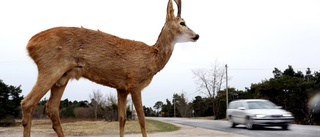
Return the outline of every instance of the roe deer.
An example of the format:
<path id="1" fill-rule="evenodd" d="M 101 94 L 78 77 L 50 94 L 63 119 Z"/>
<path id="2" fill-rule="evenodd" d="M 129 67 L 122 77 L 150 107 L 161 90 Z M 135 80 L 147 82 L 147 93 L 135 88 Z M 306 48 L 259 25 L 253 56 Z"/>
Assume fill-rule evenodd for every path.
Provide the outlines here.
<path id="1" fill-rule="evenodd" d="M 185 22 L 181 17 L 181 0 L 175 0 L 178 8 L 178 13 L 176 17 L 174 14 L 172 0 L 168 0 L 166 20 L 157 41 L 152 47 L 142 42 L 125 39 L 99 31 L 82 28 L 72 27 L 58 27 L 49 29 L 41 32 L 33 36 L 29 41 L 27 47 L 30 56 L 36 64 L 38 69 L 38 76 L 37 81 L 29 94 L 22 100 L 21 104 L 23 115 L 22 125 L 24 126 L 23 137 L 30 137 L 32 114 L 35 107 L 42 97 L 51 89 L 51 94 L 46 106 L 46 113 L 51 120 L 53 129 L 59 137 L 64 137 L 59 116 L 59 104 L 63 93 L 69 79 L 78 79 L 83 77 L 97 83 L 117 89 L 118 103 L 118 116 L 120 132 L 120 136 L 124 137 L 124 128 L 126 120 L 126 101 L 128 94 L 131 94 L 132 100 L 136 109 L 141 130 L 143 136 L 146 137 L 145 119 L 144 112 L 142 105 L 141 92 L 151 81 L 154 75 L 162 69 L 168 61 L 173 51 L 174 45 L 179 42 L 196 42 L 200 36 L 186 26 Z"/>

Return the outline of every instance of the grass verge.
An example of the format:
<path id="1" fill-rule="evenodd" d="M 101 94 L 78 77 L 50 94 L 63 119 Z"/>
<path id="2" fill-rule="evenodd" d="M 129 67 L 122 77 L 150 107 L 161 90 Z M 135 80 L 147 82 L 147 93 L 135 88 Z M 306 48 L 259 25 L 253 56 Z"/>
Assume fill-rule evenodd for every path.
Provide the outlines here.
<path id="1" fill-rule="evenodd" d="M 119 124 L 116 120 L 116 122 L 109 122 L 102 120 L 91 121 L 87 120 L 62 120 L 62 127 L 66 136 L 89 136 L 102 135 L 119 134 Z M 172 124 L 162 122 L 154 120 L 147 119 L 146 122 L 147 133 L 160 132 L 168 132 L 175 131 L 180 129 L 181 128 L 177 126 Z M 50 120 L 46 119 L 39 120 L 35 119 L 36 120 L 33 120 L 32 128 L 32 132 L 34 133 L 47 134 L 55 134 L 51 127 L 52 127 L 51 122 Z M 136 120 L 126 121 L 125 132 L 126 134 L 139 133 L 141 133 L 139 122 Z M 15 128 L 17 129 L 15 130 L 20 129 L 22 132 L 22 127 L 20 126 Z"/>
<path id="2" fill-rule="evenodd" d="M 168 132 L 175 131 L 180 129 L 181 128 L 177 126 L 172 124 L 162 122 L 154 120 L 147 119 L 146 121 L 147 125 L 147 131 L 150 132 Z"/>

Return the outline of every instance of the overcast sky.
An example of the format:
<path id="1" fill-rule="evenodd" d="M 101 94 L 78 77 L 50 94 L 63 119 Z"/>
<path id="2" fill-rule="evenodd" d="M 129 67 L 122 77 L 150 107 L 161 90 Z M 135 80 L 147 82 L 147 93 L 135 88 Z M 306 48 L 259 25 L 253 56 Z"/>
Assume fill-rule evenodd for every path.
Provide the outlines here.
<path id="1" fill-rule="evenodd" d="M 176 44 L 173 54 L 165 68 L 156 75 L 151 83 L 143 92 L 143 104 L 149 107 L 153 106 L 156 101 L 163 101 L 167 98 L 171 100 L 173 93 L 180 93 L 184 92 L 190 101 L 197 95 L 203 95 L 196 92 L 196 87 L 191 70 L 199 68 L 209 68 L 216 60 L 223 66 L 228 63 L 230 77 L 229 86 L 239 89 L 250 87 L 251 83 L 258 83 L 273 76 L 271 71 L 276 67 L 283 71 L 291 64 L 295 70 L 305 71 L 308 66 L 314 71 L 320 70 L 320 47 L 320 1 L 316 0 L 216 0 L 182 0 L 182 16 L 190 28 L 200 35 L 200 39 L 195 43 L 188 43 Z M 165 21 L 167 0 L 86 0 L 57 0 L 53 1 L 35 0 L 10 0 L 0 2 L 0 78 L 7 84 L 17 86 L 21 85 L 23 95 L 27 94 L 33 86 L 37 77 L 37 67 L 27 54 L 26 45 L 30 37 L 43 30 L 58 26 L 72 26 L 96 29 L 125 38 L 142 41 L 150 45 L 154 44 Z M 115 90 L 82 79 L 78 81 L 74 80 L 69 83 L 62 99 L 77 100 L 89 100 L 89 95 L 94 90 L 99 90 L 107 94 L 116 94 Z"/>

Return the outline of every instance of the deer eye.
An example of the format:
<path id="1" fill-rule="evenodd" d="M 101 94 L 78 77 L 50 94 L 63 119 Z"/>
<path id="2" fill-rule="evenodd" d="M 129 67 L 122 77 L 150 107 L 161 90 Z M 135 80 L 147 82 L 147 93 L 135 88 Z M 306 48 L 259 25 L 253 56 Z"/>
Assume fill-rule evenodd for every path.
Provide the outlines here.
<path id="1" fill-rule="evenodd" d="M 182 26 L 186 26 L 185 22 L 180 22 L 181 27 Z"/>

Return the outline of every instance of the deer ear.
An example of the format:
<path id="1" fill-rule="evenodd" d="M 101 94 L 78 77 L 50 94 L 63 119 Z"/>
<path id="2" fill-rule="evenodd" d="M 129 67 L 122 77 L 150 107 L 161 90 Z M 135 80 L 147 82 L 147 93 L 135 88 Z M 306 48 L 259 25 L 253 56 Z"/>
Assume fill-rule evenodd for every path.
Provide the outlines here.
<path id="1" fill-rule="evenodd" d="M 167 12 L 166 21 L 169 21 L 174 19 L 175 15 L 174 16 L 174 11 L 172 3 L 172 0 L 169 0 L 168 3 L 167 8 Z"/>
<path id="2" fill-rule="evenodd" d="M 178 8 L 177 17 L 180 17 L 181 19 L 181 0 L 174 0 Z"/>

